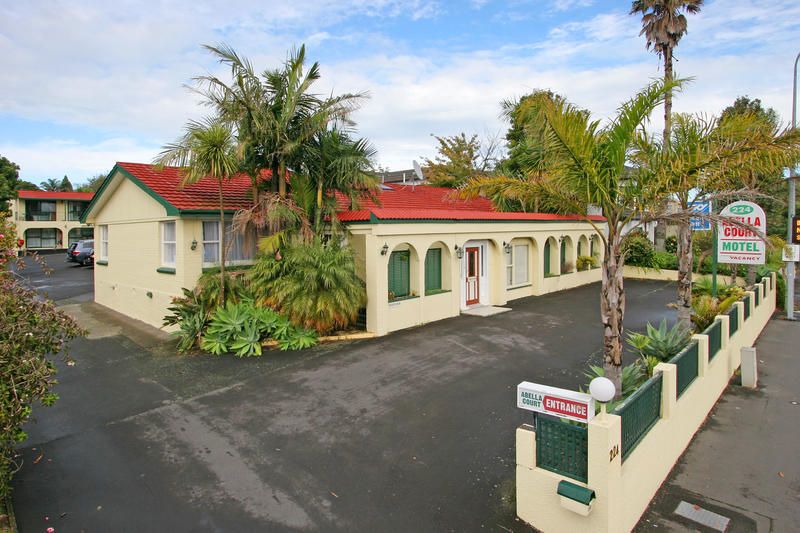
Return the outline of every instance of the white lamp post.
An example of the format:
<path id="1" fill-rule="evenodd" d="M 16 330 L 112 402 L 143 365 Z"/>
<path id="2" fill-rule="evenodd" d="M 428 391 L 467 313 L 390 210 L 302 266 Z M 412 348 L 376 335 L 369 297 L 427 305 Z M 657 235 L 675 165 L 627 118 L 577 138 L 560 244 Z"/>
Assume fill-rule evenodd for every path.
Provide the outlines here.
<path id="1" fill-rule="evenodd" d="M 614 398 L 616 390 L 614 384 L 610 379 L 603 377 L 596 377 L 589 383 L 589 391 L 591 396 L 601 404 L 601 413 L 606 413 L 606 403 Z"/>

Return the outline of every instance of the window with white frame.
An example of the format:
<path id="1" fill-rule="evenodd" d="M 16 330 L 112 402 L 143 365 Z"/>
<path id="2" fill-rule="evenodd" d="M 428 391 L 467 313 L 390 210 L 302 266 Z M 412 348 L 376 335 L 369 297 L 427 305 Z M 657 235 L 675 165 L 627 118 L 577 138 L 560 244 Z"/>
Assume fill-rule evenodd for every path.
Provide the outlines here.
<path id="1" fill-rule="evenodd" d="M 507 286 L 512 287 L 522 285 L 529 282 L 529 246 L 526 244 L 518 244 L 512 246 L 506 254 L 506 268 Z"/>
<path id="2" fill-rule="evenodd" d="M 176 221 L 166 221 L 161 223 L 161 264 L 164 266 L 174 267 L 176 263 L 176 252 L 177 248 L 176 235 Z"/>
<path id="3" fill-rule="evenodd" d="M 109 246 L 108 239 L 108 225 L 99 225 L 100 243 L 100 260 L 108 260 L 108 250 Z"/>
<path id="4" fill-rule="evenodd" d="M 224 244 L 226 251 L 226 265 L 233 264 L 242 264 L 252 261 L 255 255 L 255 239 L 247 239 L 246 236 L 238 232 L 233 232 L 230 220 L 225 222 L 225 237 Z M 219 221 L 203 221 L 203 262 L 204 266 L 211 266 L 220 264 L 220 240 Z"/>

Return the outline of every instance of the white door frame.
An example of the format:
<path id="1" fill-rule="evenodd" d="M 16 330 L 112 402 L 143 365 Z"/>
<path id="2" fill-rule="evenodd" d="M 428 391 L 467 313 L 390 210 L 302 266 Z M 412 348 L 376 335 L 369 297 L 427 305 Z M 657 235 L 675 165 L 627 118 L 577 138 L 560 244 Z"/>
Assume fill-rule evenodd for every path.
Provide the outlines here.
<path id="1" fill-rule="evenodd" d="M 488 240 L 469 240 L 462 245 L 464 252 L 463 256 L 460 260 L 460 268 L 458 285 L 460 292 L 460 310 L 468 309 L 466 302 L 467 292 L 466 280 L 467 264 L 467 257 L 466 248 L 471 247 L 477 247 L 479 250 L 479 303 L 476 305 L 489 305 L 490 300 L 489 287 L 490 289 L 489 276 L 489 259 L 488 255 L 490 247 Z"/>

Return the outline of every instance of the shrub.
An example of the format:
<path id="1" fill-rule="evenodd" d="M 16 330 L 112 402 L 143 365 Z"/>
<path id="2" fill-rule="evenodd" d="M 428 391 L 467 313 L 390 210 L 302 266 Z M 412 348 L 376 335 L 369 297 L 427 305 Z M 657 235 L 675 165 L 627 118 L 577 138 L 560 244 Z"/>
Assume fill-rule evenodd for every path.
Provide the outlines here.
<path id="1" fill-rule="evenodd" d="M 219 274 L 219 269 L 212 269 L 202 275 L 198 281 L 195 290 L 199 300 L 206 308 L 212 309 L 222 304 L 221 297 L 221 277 Z M 244 270 L 233 270 L 231 271 L 226 271 L 225 280 L 225 291 L 226 303 L 229 301 L 238 302 L 243 299 L 252 298 L 247 286 L 248 281 Z"/>
<path id="2" fill-rule="evenodd" d="M 786 279 L 783 273 L 777 268 L 767 265 L 761 265 L 757 270 L 756 282 L 760 282 L 764 278 L 770 276 L 771 272 L 776 272 L 776 304 L 780 309 L 784 309 L 786 296 Z"/>
<path id="3" fill-rule="evenodd" d="M 189 352 L 198 345 L 207 325 L 210 313 L 210 308 L 195 291 L 183 288 L 183 297 L 173 298 L 172 304 L 167 310 L 171 313 L 163 318 L 163 326 L 177 325 L 180 329 L 173 334 L 179 337 L 177 348 L 179 352 Z"/>
<path id="4" fill-rule="evenodd" d="M 689 342 L 691 338 L 691 331 L 677 323 L 670 328 L 667 327 L 667 322 L 664 318 L 657 328 L 648 323 L 644 334 L 632 332 L 628 334 L 628 344 L 644 358 L 655 358 L 659 361 L 667 361 L 679 353 Z"/>
<path id="5" fill-rule="evenodd" d="M 635 362 L 623 367 L 621 379 L 622 387 L 622 399 L 626 398 L 635 392 L 646 380 L 645 374 L 639 362 Z M 590 365 L 589 370 L 583 374 L 591 381 L 593 378 L 605 376 L 605 370 L 602 366 Z M 612 411 L 613 407 L 609 402 L 608 408 Z M 586 386 L 588 388 L 588 382 Z"/>
<path id="6" fill-rule="evenodd" d="M 675 253 L 665 252 L 654 252 L 654 267 L 659 269 L 674 270 L 678 270 L 678 258 Z"/>
<path id="7" fill-rule="evenodd" d="M 736 293 L 721 300 L 718 298 L 714 298 L 709 295 L 703 295 L 698 298 L 692 298 L 692 311 L 691 320 L 694 325 L 697 332 L 701 332 L 708 328 L 714 321 L 717 315 L 725 313 L 739 297 Z"/>
<path id="8" fill-rule="evenodd" d="M 677 254 L 678 244 L 677 236 L 668 236 L 665 240 L 665 250 L 666 252 L 674 255 Z"/>
<path id="9" fill-rule="evenodd" d="M 261 256 L 249 273 L 250 287 L 257 302 L 275 309 L 290 319 L 297 326 L 316 330 L 320 334 L 347 327 L 357 319 L 359 309 L 366 305 L 366 293 L 363 281 L 356 275 L 354 258 L 350 249 L 339 244 L 335 238 L 326 243 L 316 240 L 309 243 L 296 242 L 286 246 L 278 257 L 271 255 Z"/>
<path id="10" fill-rule="evenodd" d="M 655 261 L 655 250 L 653 245 L 644 233 L 640 231 L 632 231 L 623 238 L 622 243 L 622 250 L 625 257 L 625 264 L 648 268 L 652 268 L 656 266 Z"/>
<path id="11" fill-rule="evenodd" d="M 576 263 L 579 271 L 589 270 L 597 265 L 597 259 L 593 257 L 589 256 L 579 256 Z"/>
<path id="12" fill-rule="evenodd" d="M 8 263 L 16 261 L 15 229 L 4 213 L 0 213 L 0 406 L 0 502 L 9 495 L 11 477 L 19 467 L 14 458 L 14 448 L 28 437 L 22 428 L 32 415 L 32 406 L 37 401 L 46 406 L 52 405 L 58 397 L 51 389 L 57 383 L 54 377 L 57 370 L 48 355 L 62 353 L 62 357 L 69 362 L 67 351 L 69 341 L 86 334 L 73 319 L 62 312 L 50 301 L 42 298 L 35 292 L 22 285 L 8 269 Z"/>

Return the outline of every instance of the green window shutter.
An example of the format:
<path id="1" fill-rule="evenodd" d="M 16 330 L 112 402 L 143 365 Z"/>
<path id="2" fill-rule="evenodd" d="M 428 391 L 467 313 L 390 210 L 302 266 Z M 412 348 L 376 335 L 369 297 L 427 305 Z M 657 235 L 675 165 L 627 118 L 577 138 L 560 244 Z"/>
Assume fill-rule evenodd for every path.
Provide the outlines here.
<path id="1" fill-rule="evenodd" d="M 441 278 L 442 269 L 441 264 L 441 249 L 437 248 L 433 249 L 429 249 L 426 254 L 425 265 L 425 288 L 426 292 L 431 291 L 442 289 Z"/>
<path id="2" fill-rule="evenodd" d="M 401 297 L 408 296 L 410 291 L 409 284 L 410 279 L 409 268 L 410 253 L 406 251 L 391 252 L 388 270 L 389 286 L 388 290 L 396 297 Z"/>
<path id="3" fill-rule="evenodd" d="M 544 275 L 551 275 L 551 269 L 550 267 L 551 263 L 551 248 L 549 240 L 544 244 L 544 254 L 543 252 L 544 260 Z"/>
<path id="4" fill-rule="evenodd" d="M 560 263 L 561 269 L 563 272 L 566 261 L 566 241 L 562 241 L 561 245 L 560 254 Z"/>

